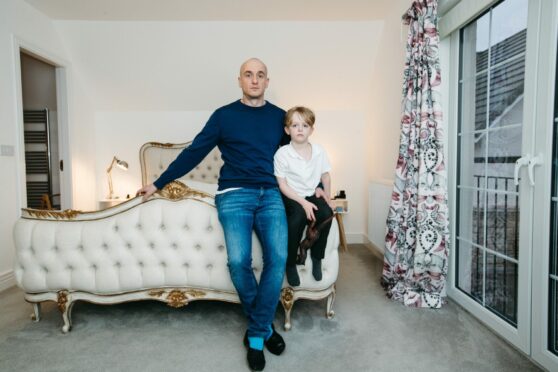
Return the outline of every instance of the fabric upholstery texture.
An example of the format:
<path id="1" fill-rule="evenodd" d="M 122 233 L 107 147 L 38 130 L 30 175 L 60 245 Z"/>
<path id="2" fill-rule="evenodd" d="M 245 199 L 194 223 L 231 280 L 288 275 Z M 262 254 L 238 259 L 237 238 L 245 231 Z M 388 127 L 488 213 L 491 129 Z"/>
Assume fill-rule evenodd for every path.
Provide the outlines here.
<path id="1" fill-rule="evenodd" d="M 104 211 L 90 213 L 68 220 L 22 218 L 17 222 L 14 231 L 17 250 L 16 255 L 15 273 L 18 284 L 29 293 L 36 293 L 63 290 L 83 291 L 98 294 L 111 294 L 144 289 L 165 287 L 188 286 L 235 292 L 229 275 L 223 233 L 211 198 L 193 198 L 175 201 L 158 197 L 143 203 L 137 198 Z M 306 266 L 299 266 L 302 288 L 314 290 L 325 289 L 336 281 L 338 270 L 338 230 L 336 225 L 331 229 L 323 265 L 323 280 L 316 283 L 311 274 L 311 261 L 309 257 Z M 261 246 L 254 233 L 253 238 L 253 267 L 255 275 L 258 279 L 262 269 Z"/>
<path id="2" fill-rule="evenodd" d="M 144 186 L 157 180 L 162 173 L 166 170 L 168 166 L 190 142 L 182 144 L 168 144 L 148 143 L 144 144 L 140 150 L 140 159 L 142 171 L 142 182 Z M 217 184 L 220 169 L 223 164 L 220 152 L 216 146 L 202 161 L 202 162 L 186 175 L 184 177 L 185 180 L 189 180 L 213 184 Z"/>

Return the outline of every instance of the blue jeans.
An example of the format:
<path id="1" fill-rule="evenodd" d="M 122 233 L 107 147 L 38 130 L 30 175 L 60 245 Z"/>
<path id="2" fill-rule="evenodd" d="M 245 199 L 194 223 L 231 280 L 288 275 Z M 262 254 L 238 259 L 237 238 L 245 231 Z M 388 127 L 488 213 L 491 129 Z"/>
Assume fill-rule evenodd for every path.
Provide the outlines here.
<path id="1" fill-rule="evenodd" d="M 285 210 L 279 188 L 263 188 L 253 189 L 243 188 L 216 195 L 215 202 L 217 207 L 219 219 L 224 231 L 228 257 L 228 265 L 232 281 L 236 289 L 248 320 L 248 336 L 253 337 L 265 337 L 269 332 L 269 328 L 274 318 L 284 277 L 287 254 L 287 238 L 288 234 Z M 258 285 L 252 269 L 252 231 L 255 231 L 262 247 L 263 260 L 264 266 Z"/>

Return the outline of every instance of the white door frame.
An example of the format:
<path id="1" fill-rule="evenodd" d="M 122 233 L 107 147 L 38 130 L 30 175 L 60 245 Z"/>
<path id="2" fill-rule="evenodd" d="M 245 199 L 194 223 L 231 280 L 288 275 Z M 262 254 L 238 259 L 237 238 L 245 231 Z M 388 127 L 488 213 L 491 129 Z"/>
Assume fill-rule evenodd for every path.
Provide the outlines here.
<path id="1" fill-rule="evenodd" d="M 64 159 L 64 171 L 60 173 L 61 205 L 61 209 L 71 209 L 73 200 L 72 193 L 72 182 L 71 157 L 69 135 L 69 107 L 68 103 L 69 73 L 70 64 L 65 60 L 12 34 L 13 46 L 16 99 L 15 105 L 17 126 L 16 141 L 16 158 L 18 173 L 18 211 L 27 206 L 25 158 L 23 106 L 20 52 L 23 51 L 28 54 L 55 67 L 58 129 L 60 159 Z"/>
<path id="2" fill-rule="evenodd" d="M 488 326 L 526 354 L 531 354 L 531 297 L 533 204 L 534 190 L 529 183 L 526 169 L 522 169 L 521 173 L 519 206 L 521 215 L 519 243 L 520 248 L 518 260 L 518 305 L 517 324 L 516 328 L 485 308 L 473 299 L 461 291 L 456 285 L 456 254 L 450 260 L 450 270 L 448 290 L 448 295 Z M 525 65 L 523 124 L 522 155 L 529 153 L 533 154 L 535 142 L 535 135 L 534 130 L 528 130 L 535 125 L 536 111 L 537 78 L 539 66 L 539 57 L 537 53 L 539 48 L 541 0 L 529 0 L 529 7 L 527 33 L 527 45 Z M 449 85 L 452 89 L 450 98 L 449 117 L 457 124 L 459 107 L 458 92 L 459 70 L 459 32 L 455 31 L 451 36 L 451 43 L 450 80 Z M 456 231 L 456 208 L 457 202 L 455 192 L 457 185 L 457 167 L 453 167 L 453 171 L 448 173 L 452 215 L 451 230 Z M 450 164 L 457 165 L 457 126 L 449 126 Z M 452 246 L 455 247 L 455 235 L 452 235 Z"/>
<path id="3" fill-rule="evenodd" d="M 532 304 L 533 308 L 532 341 L 532 358 L 549 370 L 558 370 L 558 356 L 548 351 L 548 336 L 549 282 L 550 224 L 550 208 L 552 176 L 552 151 L 554 123 L 554 111 L 555 95 L 558 88 L 555 83 L 557 62 L 556 58 L 558 45 L 558 5 L 555 0 L 542 0 L 540 27 L 542 31 L 540 39 L 538 88 L 536 146 L 537 152 L 543 152 L 543 164 L 534 168 L 535 188 L 535 220 L 533 226 L 533 275 Z"/>

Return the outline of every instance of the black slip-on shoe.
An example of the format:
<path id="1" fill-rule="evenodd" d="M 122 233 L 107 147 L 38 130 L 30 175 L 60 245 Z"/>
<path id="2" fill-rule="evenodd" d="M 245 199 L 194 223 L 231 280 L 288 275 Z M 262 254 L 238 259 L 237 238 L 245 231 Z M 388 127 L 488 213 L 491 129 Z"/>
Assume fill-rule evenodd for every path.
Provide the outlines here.
<path id="1" fill-rule="evenodd" d="M 262 371 L 265 367 L 265 359 L 264 355 L 263 350 L 258 350 L 250 348 L 248 348 L 247 355 L 247 359 L 249 367 L 252 371 Z"/>
<path id="2" fill-rule="evenodd" d="M 271 336 L 264 343 L 267 348 L 272 354 L 279 355 L 284 351 L 286 346 L 285 342 L 283 338 L 280 334 L 276 332 L 274 327 L 272 323 L 272 328 L 273 332 Z"/>
<path id="3" fill-rule="evenodd" d="M 266 342 L 264 340 L 264 344 L 271 353 L 275 355 L 279 355 L 286 349 L 286 344 L 283 338 L 280 334 L 276 332 L 273 324 L 271 325 L 273 333 Z M 249 345 L 248 337 L 246 332 L 244 336 L 243 342 L 246 347 L 250 346 Z"/>

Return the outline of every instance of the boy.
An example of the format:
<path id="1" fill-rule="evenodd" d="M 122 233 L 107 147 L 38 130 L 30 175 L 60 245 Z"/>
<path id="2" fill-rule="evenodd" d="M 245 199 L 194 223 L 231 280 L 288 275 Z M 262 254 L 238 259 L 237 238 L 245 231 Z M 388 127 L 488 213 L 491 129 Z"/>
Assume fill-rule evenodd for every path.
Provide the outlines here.
<path id="1" fill-rule="evenodd" d="M 298 106 L 290 109 L 287 113 L 285 119 L 285 132 L 291 136 L 291 144 L 281 147 L 274 156 L 274 171 L 282 194 L 287 216 L 288 232 L 288 253 L 286 271 L 287 281 L 292 286 L 300 286 L 300 280 L 296 266 L 297 250 L 308 220 L 313 221 L 318 225 L 332 215 L 333 204 L 329 198 L 331 182 L 329 172 L 331 168 L 327 155 L 321 146 L 309 143 L 309 137 L 313 132 L 315 120 L 315 115 L 309 108 Z M 311 248 L 312 268 L 313 277 L 318 281 L 322 280 L 321 261 L 324 256 L 327 238 L 331 225 L 331 220 L 323 228 L 319 237 Z M 316 188 L 321 181 L 326 196 L 318 198 L 315 193 Z"/>

